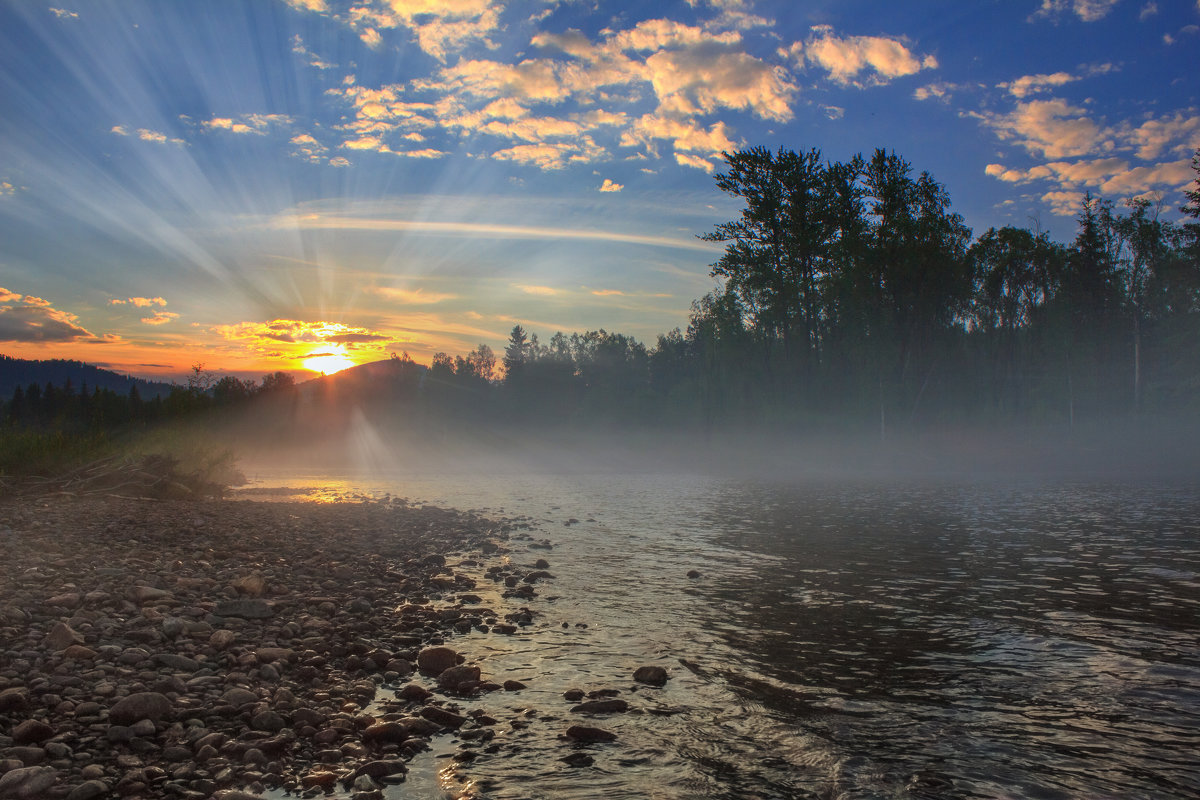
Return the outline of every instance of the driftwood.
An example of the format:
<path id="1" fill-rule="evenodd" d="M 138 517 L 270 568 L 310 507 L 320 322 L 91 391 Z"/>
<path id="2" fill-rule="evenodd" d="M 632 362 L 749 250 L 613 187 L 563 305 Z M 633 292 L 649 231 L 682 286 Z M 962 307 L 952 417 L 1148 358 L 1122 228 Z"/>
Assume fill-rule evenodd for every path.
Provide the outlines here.
<path id="1" fill-rule="evenodd" d="M 81 466 L 64 473 L 47 477 L 25 476 L 0 479 L 0 491 L 12 495 L 34 495 L 63 494 L 76 496 L 113 495 L 133 498 L 182 499 L 222 496 L 228 487 L 209 479 L 206 474 L 198 471 L 190 474 L 180 473 L 178 460 L 168 455 L 153 454 L 135 457 L 123 456 L 110 456 Z"/>

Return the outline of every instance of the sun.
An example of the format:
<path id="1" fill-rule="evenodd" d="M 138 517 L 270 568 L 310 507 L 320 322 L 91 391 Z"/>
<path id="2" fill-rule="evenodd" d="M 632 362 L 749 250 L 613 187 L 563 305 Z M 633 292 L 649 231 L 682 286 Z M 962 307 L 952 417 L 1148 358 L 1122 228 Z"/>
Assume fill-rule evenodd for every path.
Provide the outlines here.
<path id="1" fill-rule="evenodd" d="M 332 374 L 356 365 L 344 352 L 325 350 L 313 354 L 306 358 L 302 363 L 305 368 L 326 375 Z"/>

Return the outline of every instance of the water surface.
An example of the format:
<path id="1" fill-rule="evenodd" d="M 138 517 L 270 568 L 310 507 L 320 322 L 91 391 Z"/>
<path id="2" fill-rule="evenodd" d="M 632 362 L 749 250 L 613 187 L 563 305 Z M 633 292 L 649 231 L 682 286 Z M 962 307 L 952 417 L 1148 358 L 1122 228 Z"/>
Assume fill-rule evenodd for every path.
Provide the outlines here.
<path id="1" fill-rule="evenodd" d="M 577 798 L 1196 797 L 1200 767 L 1200 494 L 1195 488 L 1159 485 L 748 481 L 686 474 L 422 475 L 399 474 L 338 479 L 309 474 L 259 476 L 263 485 L 319 486 L 326 496 L 392 495 L 495 514 L 527 514 L 540 521 L 535 538 L 553 541 L 553 551 L 515 549 L 509 559 L 523 565 L 545 556 L 555 576 L 528 605 L 538 616 L 513 638 L 472 633 L 451 642 L 492 677 L 520 679 L 529 689 L 463 703 L 497 716 L 495 750 L 461 766 L 444 757 L 460 744 L 444 736 L 435 752 L 417 758 L 408 783 L 387 790 L 392 798 L 449 796 Z M 617 743 L 587 746 L 593 765 L 573 768 L 559 760 L 579 748 L 558 738 L 568 725 L 583 722 L 561 695 L 569 688 L 619 690 L 635 711 L 591 720 L 618 735 Z M 636 687 L 630 676 L 643 663 L 666 666 L 672 677 L 665 688 Z M 485 599 L 515 609 L 496 592 Z"/>

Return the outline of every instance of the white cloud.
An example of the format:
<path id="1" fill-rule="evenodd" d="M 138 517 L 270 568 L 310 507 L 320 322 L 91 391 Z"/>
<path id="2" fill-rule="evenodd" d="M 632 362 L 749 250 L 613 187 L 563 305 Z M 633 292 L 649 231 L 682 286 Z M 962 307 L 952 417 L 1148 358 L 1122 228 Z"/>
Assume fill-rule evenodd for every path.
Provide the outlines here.
<path id="1" fill-rule="evenodd" d="M 814 36 L 804 43 L 796 42 L 785 53 L 800 63 L 816 66 L 828 72 L 831 79 L 838 83 L 859 86 L 883 84 L 897 78 L 915 74 L 923 69 L 934 69 L 939 64 L 933 55 L 917 56 L 899 39 L 881 36 L 859 36 L 837 37 L 830 26 L 813 26 Z"/>
<path id="2" fill-rule="evenodd" d="M 157 143 L 169 143 L 179 145 L 185 145 L 184 139 L 176 138 L 172 138 L 160 132 L 144 128 L 139 128 L 137 132 L 139 140 Z M 127 135 L 122 130 L 120 135 Z M 114 132 L 119 132 L 114 128 Z"/>
<path id="3" fill-rule="evenodd" d="M 148 325 L 156 326 L 165 324 L 179 317 L 177 313 L 162 311 L 155 311 L 151 316 L 141 318 L 141 322 Z"/>
<path id="4" fill-rule="evenodd" d="M 79 13 L 59 8 L 51 7 L 50 12 L 54 14 L 57 19 L 78 19 Z"/>
<path id="5" fill-rule="evenodd" d="M 1040 18 L 1056 18 L 1066 13 L 1073 13 L 1081 20 L 1085 22 L 1093 22 L 1104 18 L 1120 0 L 1042 0 L 1041 7 L 1029 17 L 1030 21 Z"/>
<path id="6" fill-rule="evenodd" d="M 608 193 L 606 192 L 620 192 L 624 187 L 624 185 L 613 182 L 611 179 L 605 178 L 597 191 Z"/>
<path id="7" fill-rule="evenodd" d="M 1159 10 L 1157 3 L 1152 0 L 1145 4 L 1139 13 L 1139 21 L 1144 21 L 1150 17 L 1158 14 Z"/>
<path id="8" fill-rule="evenodd" d="M 686 153 L 676 152 L 675 157 L 678 164 L 701 169 L 708 173 L 712 173 L 715 169 L 715 165 L 707 159 L 698 156 L 694 156 Z"/>

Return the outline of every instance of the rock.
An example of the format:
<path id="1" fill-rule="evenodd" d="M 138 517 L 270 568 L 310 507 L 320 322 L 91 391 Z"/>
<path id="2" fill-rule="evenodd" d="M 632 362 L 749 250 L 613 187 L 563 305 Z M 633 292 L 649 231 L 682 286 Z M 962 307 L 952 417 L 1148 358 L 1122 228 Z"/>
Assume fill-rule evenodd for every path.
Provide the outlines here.
<path id="1" fill-rule="evenodd" d="M 526 684 L 516 680 L 509 679 L 504 681 L 502 688 L 506 691 L 519 691 L 526 688 Z"/>
<path id="2" fill-rule="evenodd" d="M 336 773 L 325 771 L 311 772 L 301 777 L 301 784 L 306 788 L 319 787 L 323 789 L 331 789 L 336 783 L 338 777 Z"/>
<path id="3" fill-rule="evenodd" d="M 614 741 L 617 737 L 611 732 L 598 728 L 586 726 L 576 726 L 569 727 L 565 735 L 575 741 L 589 743 Z"/>
<path id="4" fill-rule="evenodd" d="M 445 689 L 457 691 L 472 687 L 480 682 L 481 672 L 479 667 L 471 666 L 455 666 L 442 671 L 439 675 L 438 680 L 439 686 Z"/>
<path id="5" fill-rule="evenodd" d="M 427 706 L 419 712 L 422 717 L 445 728 L 456 729 L 462 726 L 466 721 L 466 717 L 460 715 L 436 706 Z"/>
<path id="6" fill-rule="evenodd" d="M 42 644 L 48 649 L 55 652 L 63 650 L 72 644 L 84 644 L 84 638 L 65 623 L 57 622 L 43 640 Z"/>
<path id="7" fill-rule="evenodd" d="M 633 680 L 655 686 L 664 686 L 668 679 L 668 675 L 665 668 L 657 666 L 642 666 L 637 669 L 633 676 Z"/>
<path id="8" fill-rule="evenodd" d="M 28 690 L 23 687 L 15 686 L 0 691 L 0 713 L 5 713 L 23 710 L 28 706 L 29 700 L 29 695 Z"/>
<path id="9" fill-rule="evenodd" d="M 232 631 L 225 629 L 217 629 L 209 636 L 209 644 L 218 650 L 223 650 L 229 647 L 236 639 L 236 634 Z"/>
<path id="10" fill-rule="evenodd" d="M 0 772 L 23 766 L 36 766 L 46 761 L 48 754 L 44 748 L 33 746 L 16 746 L 3 749 L 5 761 L 12 762 L 5 767 L 0 767 Z"/>
<path id="11" fill-rule="evenodd" d="M 88 660 L 96 658 L 98 654 L 96 651 L 81 644 L 74 644 L 65 648 L 62 652 L 63 658 L 78 660 Z"/>
<path id="12" fill-rule="evenodd" d="M 623 712 L 628 710 L 629 707 L 626 701 L 619 699 L 605 699 L 589 701 L 579 704 L 571 708 L 572 712 L 589 714 Z"/>
<path id="13" fill-rule="evenodd" d="M 459 656 L 455 651 L 447 647 L 440 646 L 423 649 L 418 656 L 418 667 L 423 671 L 437 675 L 459 663 Z"/>
<path id="14" fill-rule="evenodd" d="M 237 578 L 230 585 L 240 594 L 255 598 L 262 596 L 265 592 L 267 587 L 266 581 L 260 572 L 255 571 L 249 575 Z"/>
<path id="15" fill-rule="evenodd" d="M 197 672 L 200 668 L 200 663 L 194 659 L 182 655 L 171 653 L 160 653 L 155 656 L 156 661 L 160 664 L 169 668 L 187 672 Z"/>
<path id="16" fill-rule="evenodd" d="M 259 697 L 255 692 L 239 687 L 235 687 L 228 690 L 222 694 L 220 700 L 224 703 L 235 706 L 241 706 L 250 703 L 258 702 Z"/>
<path id="17" fill-rule="evenodd" d="M 265 710 L 254 715 L 251 721 L 251 728 L 255 730 L 275 733 L 280 731 L 288 725 L 281 715 L 271 710 Z"/>
<path id="18" fill-rule="evenodd" d="M 33 719 L 27 719 L 20 723 L 12 730 L 11 735 L 14 743 L 18 745 L 37 744 L 45 741 L 55 735 L 55 729 L 47 723 Z"/>
<path id="19" fill-rule="evenodd" d="M 688 578 L 693 579 L 699 578 L 703 575 L 697 570 L 693 569 L 687 572 L 686 575 Z"/>
<path id="20" fill-rule="evenodd" d="M 408 684 L 396 693 L 397 698 L 410 702 L 423 702 L 430 697 L 433 693 L 416 684 Z"/>
<path id="21" fill-rule="evenodd" d="M 366 728 L 363 732 L 363 741 L 369 743 L 401 743 L 409 737 L 409 730 L 407 726 L 398 722 L 391 721 L 374 724 Z"/>
<path id="22" fill-rule="evenodd" d="M 187 629 L 187 622 L 179 617 L 167 616 L 162 622 L 161 627 L 162 633 L 167 637 L 173 639 L 184 633 Z"/>
<path id="23" fill-rule="evenodd" d="M 245 619 L 265 619 L 275 616 L 275 611 L 273 605 L 265 600 L 254 598 L 245 598 L 218 602 L 213 612 L 216 616 L 225 617 L 233 617 Z"/>
<path id="24" fill-rule="evenodd" d="M 579 702 L 586 695 L 581 689 L 568 689 L 563 694 L 563 698 L 571 702 Z"/>
<path id="25" fill-rule="evenodd" d="M 0 798 L 20 800 L 39 798 L 45 790 L 57 783 L 57 773 L 53 768 L 36 766 L 11 770 L 0 777 Z"/>
<path id="26" fill-rule="evenodd" d="M 291 659 L 295 652 L 289 648 L 275 647 L 262 647 L 255 650 L 255 654 L 260 663 L 271 663 L 281 661 L 285 662 Z"/>
<path id="27" fill-rule="evenodd" d="M 119 700 L 109 711 L 109 719 L 113 724 L 128 725 L 143 719 L 158 720 L 168 715 L 173 707 L 172 702 L 163 694 L 156 692 L 137 692 Z"/>
<path id="28" fill-rule="evenodd" d="M 168 591 L 147 586 L 134 586 L 129 591 L 129 595 L 132 600 L 140 605 L 144 605 L 166 601 L 173 600 L 173 594 Z"/>
<path id="29" fill-rule="evenodd" d="M 368 776 L 373 779 L 407 773 L 408 769 L 404 761 L 396 759 L 370 761 L 360 766 L 352 773 L 351 778 L 356 779 L 361 776 Z"/>
<path id="30" fill-rule="evenodd" d="M 593 765 L 594 761 L 592 756 L 586 753 L 580 752 L 567 755 L 558 760 L 564 762 L 573 767 L 581 767 Z"/>
<path id="31" fill-rule="evenodd" d="M 108 793 L 108 786 L 102 781 L 97 779 L 93 779 L 78 785 L 71 790 L 66 796 L 65 800 L 93 800 L 102 797 Z"/>

